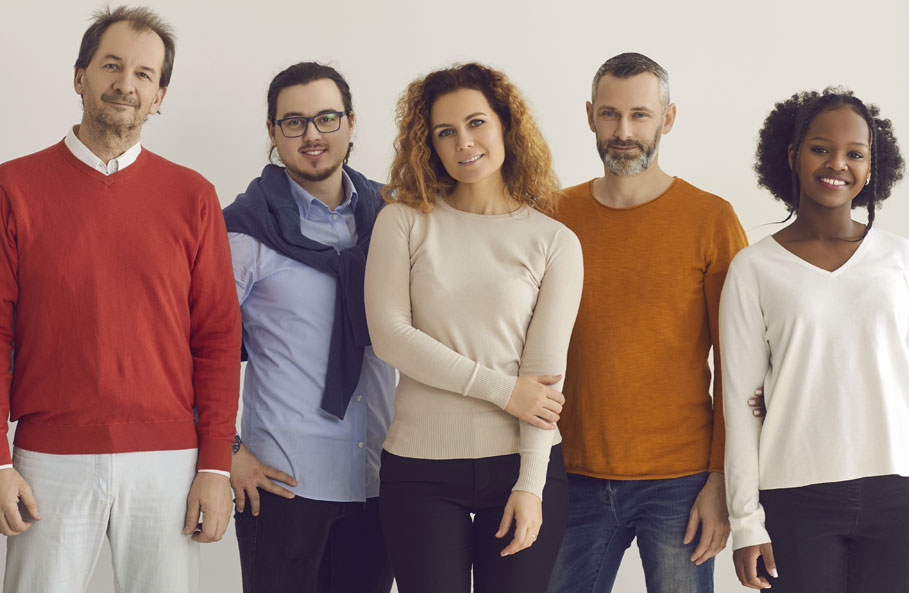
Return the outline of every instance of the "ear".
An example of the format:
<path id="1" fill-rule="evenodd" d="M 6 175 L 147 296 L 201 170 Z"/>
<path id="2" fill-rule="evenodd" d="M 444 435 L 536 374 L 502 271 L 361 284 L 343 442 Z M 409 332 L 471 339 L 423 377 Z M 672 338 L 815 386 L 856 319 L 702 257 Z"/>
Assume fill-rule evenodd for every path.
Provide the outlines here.
<path id="1" fill-rule="evenodd" d="M 76 68 L 74 74 L 74 89 L 77 94 L 81 96 L 84 91 L 84 78 L 85 70 L 82 68 Z"/>
<path id="2" fill-rule="evenodd" d="M 666 134 L 670 132 L 674 124 L 676 116 L 676 106 L 674 103 L 670 103 L 666 108 L 663 113 L 663 121 L 661 130 L 662 134 Z"/>
<path id="3" fill-rule="evenodd" d="M 160 87 L 156 93 L 149 111 L 149 114 L 156 114 L 158 111 L 165 95 L 167 91 L 167 87 Z"/>
<path id="4" fill-rule="evenodd" d="M 592 132 L 596 133 L 596 128 L 594 122 L 594 114 L 592 102 L 588 101 L 586 103 L 586 110 L 588 122 L 589 127 Z"/>
<path id="5" fill-rule="evenodd" d="M 352 110 L 347 114 L 349 130 L 350 134 L 353 134 L 355 126 L 355 121 L 356 119 L 355 114 Z"/>
<path id="6" fill-rule="evenodd" d="M 276 127 L 272 121 L 268 120 L 266 122 L 266 127 L 268 135 L 273 145 L 275 145 L 275 139 Z"/>
<path id="7" fill-rule="evenodd" d="M 790 170 L 795 170 L 795 164 L 794 160 L 796 156 L 794 147 L 791 143 L 788 147 L 788 161 Z"/>

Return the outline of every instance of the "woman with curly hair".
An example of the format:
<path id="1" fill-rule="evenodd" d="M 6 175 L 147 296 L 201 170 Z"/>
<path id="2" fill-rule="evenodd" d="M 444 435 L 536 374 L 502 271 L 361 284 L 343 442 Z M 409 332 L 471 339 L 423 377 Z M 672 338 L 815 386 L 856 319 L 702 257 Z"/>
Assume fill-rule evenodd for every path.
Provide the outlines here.
<path id="1" fill-rule="evenodd" d="M 400 593 L 463 593 L 470 590 L 472 566 L 475 591 L 544 592 L 562 539 L 567 505 L 566 478 L 556 423 L 564 400 L 560 393 L 569 340 L 580 299 L 583 275 L 580 243 L 571 231 L 546 215 L 553 210 L 559 192 L 548 149 L 517 89 L 499 72 L 475 63 L 439 70 L 410 84 L 396 108 L 399 130 L 389 183 L 382 192 L 389 203 L 380 214 L 373 232 L 365 282 L 367 320 L 375 353 L 401 371 L 393 420 L 384 447 L 381 474 L 380 515 Z"/>
<path id="2" fill-rule="evenodd" d="M 776 105 L 761 129 L 755 168 L 759 183 L 785 204 L 795 220 L 785 228 L 740 252 L 731 264 L 721 299 L 720 323 L 726 426 L 726 478 L 736 573 L 744 586 L 802 593 L 893 593 L 906 591 L 909 580 L 909 394 L 909 240 L 873 227 L 875 209 L 903 174 L 904 164 L 889 121 L 848 91 L 830 87 L 823 92 L 800 93 Z M 762 424 L 745 402 L 755 386 L 764 384 L 766 415 Z M 852 208 L 867 207 L 867 225 L 851 219 Z"/>

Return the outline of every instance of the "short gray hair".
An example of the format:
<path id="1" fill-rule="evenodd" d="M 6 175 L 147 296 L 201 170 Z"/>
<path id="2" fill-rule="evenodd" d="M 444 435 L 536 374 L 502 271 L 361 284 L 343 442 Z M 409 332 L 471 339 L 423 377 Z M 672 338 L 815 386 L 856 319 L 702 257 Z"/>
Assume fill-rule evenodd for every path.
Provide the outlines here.
<path id="1" fill-rule="evenodd" d="M 614 56 L 601 65 L 594 76 L 592 86 L 592 101 L 595 101 L 598 84 L 604 76 L 611 75 L 620 78 L 629 78 L 644 73 L 650 73 L 657 77 L 659 84 L 659 98 L 664 108 L 670 103 L 669 86 L 669 76 L 667 71 L 655 61 L 642 54 L 633 52 L 628 52 Z"/>

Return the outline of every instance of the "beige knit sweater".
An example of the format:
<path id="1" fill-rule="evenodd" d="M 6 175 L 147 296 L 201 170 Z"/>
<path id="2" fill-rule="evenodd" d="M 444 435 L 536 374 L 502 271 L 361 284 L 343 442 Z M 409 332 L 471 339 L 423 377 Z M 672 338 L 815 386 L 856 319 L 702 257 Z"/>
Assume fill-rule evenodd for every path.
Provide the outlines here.
<path id="1" fill-rule="evenodd" d="M 517 376 L 564 374 L 567 350 L 581 295 L 583 271 L 580 243 L 574 234 L 562 224 L 528 207 L 504 215 L 478 215 L 457 210 L 440 199 L 431 214 L 400 204 L 387 205 L 379 215 L 372 236 L 366 272 L 366 311 L 374 352 L 402 373 L 395 398 L 395 415 L 383 448 L 398 456 L 427 459 L 474 459 L 520 452 L 520 474 L 514 489 L 531 492 L 542 498 L 551 446 L 562 441 L 558 430 L 538 429 L 504 412 Z M 561 391 L 561 382 L 552 387 Z"/>

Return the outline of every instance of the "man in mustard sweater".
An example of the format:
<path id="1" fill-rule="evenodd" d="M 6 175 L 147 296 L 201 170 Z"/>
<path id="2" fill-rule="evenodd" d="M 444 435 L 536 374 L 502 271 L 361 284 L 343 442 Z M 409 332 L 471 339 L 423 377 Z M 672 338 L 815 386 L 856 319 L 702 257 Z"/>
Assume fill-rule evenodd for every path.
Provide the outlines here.
<path id="1" fill-rule="evenodd" d="M 729 532 L 722 475 L 724 442 L 721 388 L 718 373 L 714 381 L 712 402 L 707 357 L 712 346 L 716 368 L 718 303 L 728 263 L 747 240 L 730 204 L 662 171 L 657 161 L 660 138 L 672 128 L 677 109 L 669 100 L 668 74 L 659 64 L 641 54 L 625 53 L 606 61 L 595 75 L 587 114 L 604 166 L 604 176 L 568 189 L 556 216 L 578 235 L 584 251 L 584 291 L 570 347 L 564 392 L 567 401 L 560 420 L 570 493 L 568 527 L 550 587 L 550 593 L 610 592 L 624 552 L 636 537 L 642 558 L 648 593 L 709 593 L 713 591 L 713 556 L 724 548 Z"/>
<path id="2" fill-rule="evenodd" d="M 84 35 L 75 68 L 74 87 L 83 100 L 83 119 L 57 145 L 0 166 L 0 367 L 11 370 L 0 383 L 0 415 L 17 422 L 14 454 L 0 446 L 0 532 L 9 536 L 4 591 L 80 592 L 86 589 L 105 537 L 109 539 L 117 590 L 138 593 L 190 593 L 198 588 L 198 542 L 218 541 L 226 529 L 231 505 L 229 475 L 239 381 L 240 319 L 224 222 L 213 186 L 197 173 L 163 159 L 139 144 L 144 120 L 158 111 L 168 86 L 174 58 L 174 40 L 169 27 L 151 10 L 119 8 L 99 11 Z"/>

